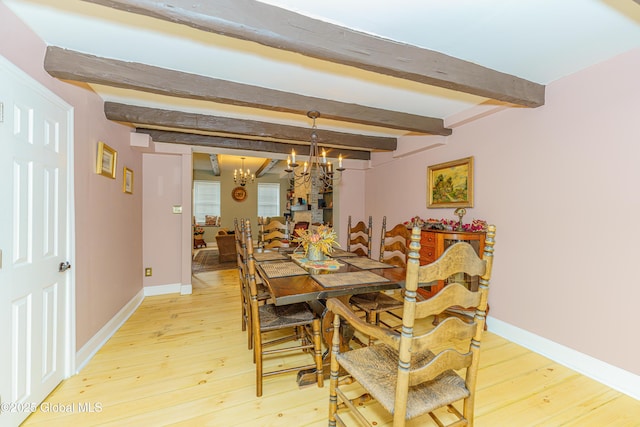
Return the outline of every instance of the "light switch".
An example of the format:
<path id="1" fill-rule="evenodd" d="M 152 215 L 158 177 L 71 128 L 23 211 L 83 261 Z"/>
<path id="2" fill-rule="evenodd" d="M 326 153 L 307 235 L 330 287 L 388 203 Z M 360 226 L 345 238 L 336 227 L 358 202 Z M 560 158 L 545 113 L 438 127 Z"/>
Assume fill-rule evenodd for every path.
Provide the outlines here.
<path id="1" fill-rule="evenodd" d="M 182 212 L 182 206 L 178 205 L 174 205 L 173 208 L 173 213 L 176 214 L 181 214 Z"/>

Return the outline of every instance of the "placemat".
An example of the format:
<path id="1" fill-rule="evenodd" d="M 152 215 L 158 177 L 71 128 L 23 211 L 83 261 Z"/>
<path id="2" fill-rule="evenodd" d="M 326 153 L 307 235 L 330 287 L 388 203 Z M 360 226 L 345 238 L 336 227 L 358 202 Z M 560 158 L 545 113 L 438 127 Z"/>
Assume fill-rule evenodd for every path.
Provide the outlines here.
<path id="1" fill-rule="evenodd" d="M 350 252 L 340 249 L 334 248 L 330 256 L 333 258 L 353 257 L 357 257 L 358 255 L 354 253 Z"/>
<path id="2" fill-rule="evenodd" d="M 304 269 L 294 262 L 275 262 L 273 263 L 268 263 L 260 264 L 260 267 L 264 273 L 268 278 L 275 278 L 293 276 L 304 275 L 309 273 Z"/>
<path id="3" fill-rule="evenodd" d="M 253 255 L 256 262 L 272 261 L 277 260 L 284 260 L 288 259 L 288 256 L 282 253 L 278 252 L 255 252 Z"/>
<path id="4" fill-rule="evenodd" d="M 312 275 L 313 279 L 324 287 L 329 287 L 350 285 L 385 282 L 391 281 L 388 279 L 369 271 L 359 271 L 357 272 L 352 272 L 328 274 Z"/>
<path id="5" fill-rule="evenodd" d="M 303 267 L 308 268 L 318 269 L 335 270 L 339 269 L 343 264 L 336 260 L 332 259 L 328 259 L 321 261 L 314 261 L 307 259 L 303 254 L 295 253 L 291 254 L 291 258 Z"/>
<path id="6" fill-rule="evenodd" d="M 343 261 L 364 270 L 372 269 L 387 268 L 393 268 L 394 266 L 364 257 L 357 257 L 355 258 L 344 259 Z"/>

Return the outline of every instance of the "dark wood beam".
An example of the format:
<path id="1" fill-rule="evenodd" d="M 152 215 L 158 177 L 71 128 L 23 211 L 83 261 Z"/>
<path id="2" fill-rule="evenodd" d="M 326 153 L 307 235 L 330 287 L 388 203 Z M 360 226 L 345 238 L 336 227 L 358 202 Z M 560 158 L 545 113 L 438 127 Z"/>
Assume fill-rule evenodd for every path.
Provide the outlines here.
<path id="1" fill-rule="evenodd" d="M 261 177 L 274 167 L 280 160 L 274 159 L 266 159 L 256 172 L 255 175 L 257 178 Z"/>
<path id="2" fill-rule="evenodd" d="M 138 128 L 135 132 L 149 134 L 154 142 L 159 142 L 192 145 L 219 148 L 243 150 L 272 153 L 286 154 L 290 154 L 292 149 L 295 149 L 296 155 L 309 156 L 309 145 L 291 144 L 259 140 L 252 140 L 187 133 L 142 128 Z M 326 147 L 327 157 L 332 158 L 337 158 L 341 153 L 344 159 L 371 160 L 370 152 L 331 147 Z"/>
<path id="3" fill-rule="evenodd" d="M 169 2 L 158 2 L 154 0 L 84 0 L 89 2 L 185 25 L 201 30 L 249 41 L 319 59 L 351 66 L 378 73 L 530 107 L 537 107 L 544 104 L 545 89 L 542 85 L 437 52 L 364 33 L 311 18 L 280 8 L 252 0 L 210 0 L 206 2 L 194 2 L 190 0 L 173 0 Z"/>
<path id="4" fill-rule="evenodd" d="M 311 127 L 304 128 L 270 123 L 169 110 L 135 106 L 110 102 L 106 102 L 104 108 L 106 117 L 110 120 L 132 123 L 136 125 L 155 126 L 210 132 L 222 132 L 231 134 L 246 135 L 292 141 L 309 142 L 311 133 Z M 397 147 L 397 138 L 371 136 L 354 134 L 318 129 L 317 134 L 319 144 L 327 144 L 371 150 L 394 151 Z"/>
<path id="5" fill-rule="evenodd" d="M 144 64 L 99 57 L 56 47 L 48 46 L 44 62 L 45 69 L 49 74 L 56 78 L 130 89 L 182 98 L 204 100 L 233 105 L 306 115 L 307 111 L 318 110 L 325 118 L 342 121 L 402 130 L 440 135 L 450 135 L 452 130 L 444 127 L 443 120 L 439 119 L 392 111 L 312 97 L 228 81 L 156 67 Z"/>

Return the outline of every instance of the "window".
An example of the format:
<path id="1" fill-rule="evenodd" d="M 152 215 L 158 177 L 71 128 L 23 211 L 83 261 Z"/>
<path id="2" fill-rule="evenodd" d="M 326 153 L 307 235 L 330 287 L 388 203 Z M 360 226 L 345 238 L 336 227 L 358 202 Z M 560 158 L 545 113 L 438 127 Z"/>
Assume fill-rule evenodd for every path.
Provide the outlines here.
<path id="1" fill-rule="evenodd" d="M 214 181 L 194 181 L 193 198 L 193 214 L 195 217 L 196 223 L 205 224 L 205 215 L 216 216 L 220 216 L 220 182 Z"/>
<path id="2" fill-rule="evenodd" d="M 258 183 L 258 217 L 271 217 L 280 215 L 280 183 Z"/>

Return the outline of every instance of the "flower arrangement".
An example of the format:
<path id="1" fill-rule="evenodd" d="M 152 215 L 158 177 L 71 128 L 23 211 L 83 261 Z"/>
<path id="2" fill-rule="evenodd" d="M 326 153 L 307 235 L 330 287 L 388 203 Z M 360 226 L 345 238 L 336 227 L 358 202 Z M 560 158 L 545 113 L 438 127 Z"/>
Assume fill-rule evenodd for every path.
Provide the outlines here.
<path id="1" fill-rule="evenodd" d="M 334 248 L 340 246 L 337 240 L 337 234 L 334 229 L 321 225 L 314 230 L 310 229 L 302 230 L 300 229 L 296 230 L 298 237 L 294 238 L 293 242 L 298 243 L 298 246 L 302 246 L 305 252 L 305 255 L 307 255 L 311 246 L 316 246 L 323 254 L 330 255 Z"/>
<path id="2" fill-rule="evenodd" d="M 418 226 L 421 227 L 426 226 L 426 228 L 431 229 L 457 230 L 459 224 L 459 220 L 449 219 L 437 219 L 431 218 L 424 220 L 417 216 L 403 223 L 408 227 Z M 487 222 L 483 220 L 475 219 L 469 224 L 462 224 L 462 230 L 469 232 L 486 232 L 487 226 Z"/>

